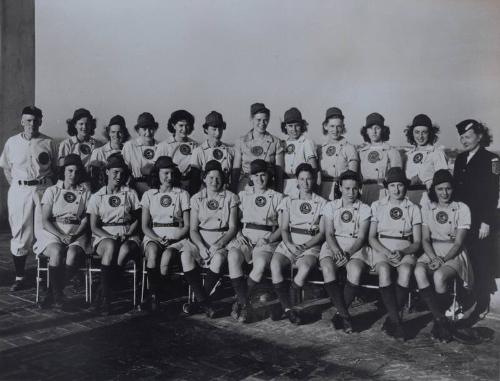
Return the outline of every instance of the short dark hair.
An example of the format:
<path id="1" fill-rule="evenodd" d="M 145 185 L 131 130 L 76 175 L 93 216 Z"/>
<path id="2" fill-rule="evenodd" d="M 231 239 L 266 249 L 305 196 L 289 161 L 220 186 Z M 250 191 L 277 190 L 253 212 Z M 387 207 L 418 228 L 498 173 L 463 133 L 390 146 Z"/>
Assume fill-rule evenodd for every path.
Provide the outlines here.
<path id="1" fill-rule="evenodd" d="M 66 120 L 67 126 L 67 132 L 69 136 L 75 136 L 77 135 L 77 131 L 75 126 L 77 121 L 83 118 L 88 116 L 84 116 L 81 118 L 75 119 L 74 118 Z M 91 130 L 90 131 L 90 136 L 94 135 L 97 123 L 96 118 L 89 118 L 89 122 Z"/>
<path id="2" fill-rule="evenodd" d="M 167 123 L 167 129 L 170 133 L 175 134 L 175 132 L 174 125 L 183 120 L 186 121 L 190 129 L 189 130 L 188 135 L 189 135 L 193 132 L 194 128 L 194 124 L 195 120 L 193 115 L 187 111 L 185 110 L 177 110 L 172 113 Z"/>
<path id="3" fill-rule="evenodd" d="M 380 126 L 382 130 L 381 137 L 381 141 L 384 142 L 388 141 L 390 136 L 390 130 L 389 126 L 383 125 L 384 126 Z M 362 136 L 364 141 L 370 143 L 371 143 L 371 141 L 367 133 L 367 129 L 373 126 L 373 125 L 369 126 L 363 126 L 360 131 L 361 136 Z"/>
<path id="4" fill-rule="evenodd" d="M 435 191 L 435 184 L 431 184 L 431 186 L 428 192 L 428 196 L 431 202 L 437 203 L 439 201 L 437 195 Z M 451 181 L 452 188 L 452 192 L 450 200 L 453 201 L 457 201 L 457 199 L 455 189 L 455 183 L 453 179 Z"/>
<path id="5" fill-rule="evenodd" d="M 159 172 L 160 168 L 153 166 L 149 176 L 149 180 L 148 182 L 151 188 L 158 189 L 160 189 L 159 188 L 161 184 L 159 178 Z M 170 169 L 174 170 L 173 171 L 173 184 L 171 184 L 175 187 L 180 187 L 181 185 L 181 179 L 182 175 L 178 167 L 174 167 Z"/>
<path id="6" fill-rule="evenodd" d="M 430 127 L 424 126 L 428 128 L 429 136 L 427 144 L 433 145 L 438 139 L 438 135 L 440 130 L 439 126 L 433 124 L 432 127 Z M 414 146 L 416 146 L 417 145 L 414 138 L 413 134 L 413 130 L 417 126 L 409 125 L 405 128 L 404 132 L 406 136 L 408 143 Z"/>
<path id="7" fill-rule="evenodd" d="M 302 163 L 296 168 L 295 173 L 295 177 L 298 178 L 299 174 L 302 172 L 309 172 L 314 178 L 316 175 L 316 170 L 308 163 Z"/>
<path id="8" fill-rule="evenodd" d="M 302 129 L 302 133 L 306 132 L 307 130 L 308 122 L 306 120 L 302 120 L 302 122 L 300 122 Z M 289 123 L 281 122 L 281 129 L 283 133 L 287 135 L 286 127 L 287 126 L 285 125 Z"/>
<path id="9" fill-rule="evenodd" d="M 126 126 L 119 125 L 120 127 L 120 129 L 124 137 L 123 138 L 123 142 L 125 142 L 129 140 L 131 136 Z M 111 126 L 110 125 L 106 125 L 104 128 L 103 135 L 106 139 L 108 141 L 110 140 L 109 133 L 110 128 Z"/>
<path id="10" fill-rule="evenodd" d="M 77 168 L 78 166 L 76 173 L 76 179 L 77 177 L 76 185 L 79 185 L 89 180 L 89 178 L 87 172 L 83 166 L 78 165 Z M 59 166 L 57 169 L 57 175 L 58 179 L 64 181 L 65 179 L 65 170 L 66 166 Z"/>

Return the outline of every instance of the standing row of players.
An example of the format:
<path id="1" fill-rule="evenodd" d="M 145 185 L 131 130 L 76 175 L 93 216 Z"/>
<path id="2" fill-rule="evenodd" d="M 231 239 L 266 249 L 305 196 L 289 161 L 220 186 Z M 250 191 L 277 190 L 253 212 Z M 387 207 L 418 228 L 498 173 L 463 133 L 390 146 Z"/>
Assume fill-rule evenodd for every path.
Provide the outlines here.
<path id="1" fill-rule="evenodd" d="M 271 266 L 273 277 L 277 292 L 287 315 L 292 321 L 299 322 L 300 318 L 295 310 L 288 305 L 283 297 L 288 291 L 280 274 L 285 266 L 303 257 L 303 266 L 298 266 L 298 273 L 292 284 L 292 289 L 295 293 L 301 286 L 321 251 L 312 249 L 320 244 L 325 231 L 337 231 L 338 227 L 333 226 L 323 227 L 329 223 L 320 223 L 325 199 L 313 192 L 315 183 L 320 182 L 320 192 L 331 199 L 341 200 L 338 206 L 342 207 L 346 201 L 340 192 L 346 179 L 340 181 L 339 174 L 343 172 L 352 176 L 348 179 L 356 184 L 356 192 L 362 188 L 362 198 L 368 202 L 376 200 L 383 205 L 390 204 L 391 192 L 383 189 L 384 178 L 388 184 L 402 184 L 403 190 L 399 190 L 401 198 L 393 200 L 403 201 L 419 212 L 409 216 L 409 207 L 399 208 L 399 212 L 388 213 L 392 221 L 402 220 L 404 226 L 392 227 L 391 234 L 385 234 L 375 230 L 378 244 L 370 239 L 370 249 L 364 262 L 357 263 L 352 255 L 360 250 L 364 242 L 354 251 L 349 247 L 335 247 L 326 233 L 328 249 L 332 251 L 332 258 L 338 261 L 342 250 L 347 250 L 341 260 L 345 262 L 349 258 L 353 268 L 345 293 L 359 283 L 359 278 L 352 274 L 361 272 L 363 263 L 376 269 L 379 274 L 381 290 L 389 289 L 381 292 L 390 312 L 391 297 L 387 296 L 395 290 L 390 284 L 390 273 L 382 264 L 378 265 L 377 253 L 393 259 L 397 266 L 399 275 L 396 290 L 401 301 L 407 296 L 409 278 L 416 263 L 408 263 L 419 252 L 421 239 L 413 229 L 421 224 L 414 215 L 420 213 L 419 209 L 405 197 L 413 192 L 418 199 L 425 190 L 430 188 L 435 171 L 441 167 L 447 167 L 443 151 L 434 147 L 437 129 L 425 115 L 418 115 L 408 129 L 408 137 L 415 145 L 415 149 L 410 152 L 406 173 L 411 176 L 411 180 L 406 180 L 406 176 L 400 168 L 402 162 L 398 152 L 385 144 L 390 131 L 384 124 L 383 117 L 378 114 L 370 114 L 361 132 L 367 143 L 360 150 L 362 182 L 357 173 L 359 161 L 357 152 L 352 145 L 346 143 L 342 135 L 345 131 L 342 112 L 337 108 L 328 109 L 323 127 L 324 131 L 329 137 L 329 142 L 321 147 L 317 156 L 313 143 L 304 136 L 307 124 L 296 108 L 286 111 L 282 127 L 289 137 L 285 143 L 266 132 L 269 110 L 262 104 L 255 104 L 250 108 L 254 128 L 238 142 L 234 150 L 223 144 L 220 140 L 225 124 L 220 114 L 213 112 L 209 114 L 203 127 L 209 139 L 199 147 L 187 138 L 194 125 L 194 119 L 191 114 L 181 110 L 173 113 L 168 127 L 174 133 L 172 138 L 159 144 L 154 141 L 154 131 L 159 127 L 150 114 L 144 113 L 140 115 L 136 128 L 140 138 L 124 143 L 125 138 L 128 134 L 122 117 L 114 117 L 107 128 L 110 140 L 105 146 L 97 147 L 97 143 L 91 136 L 95 127 L 95 121 L 88 111 L 81 109 L 76 111 L 73 119 L 68 122 L 69 130 L 73 137 L 63 142 L 60 147 L 60 163 L 64 171 L 64 179 L 68 168 L 74 170 L 73 178 L 84 179 L 85 167 L 101 168 L 104 161 L 106 166 L 107 184 L 96 192 L 86 209 L 83 200 L 89 194 L 88 187 L 84 185 L 78 186 L 78 192 L 65 192 L 65 180 L 49 188 L 52 192 L 46 192 L 42 200 L 36 198 L 51 184 L 49 173 L 54 154 L 53 145 L 50 139 L 38 133 L 41 117 L 41 111 L 30 106 L 23 111 L 24 133 L 10 139 L 7 143 L 0 162 L 12 186 L 9 192 L 9 211 L 13 237 L 12 249 L 17 249 L 14 259 L 18 271 L 22 249 L 28 251 L 29 247 L 24 246 L 16 238 L 24 239 L 38 229 L 32 225 L 30 231 L 27 216 L 12 208 L 12 198 L 17 202 L 17 206 L 30 207 L 18 201 L 22 196 L 18 190 L 24 191 L 24 202 L 29 196 L 35 206 L 34 211 L 36 225 L 36 206 L 41 207 L 41 223 L 44 233 L 36 236 L 35 251 L 49 253 L 53 267 L 61 267 L 61 252 L 68 252 L 66 261 L 72 270 L 65 272 L 70 274 L 74 269 L 74 251 L 79 251 L 75 242 L 85 240 L 83 215 L 76 219 L 78 212 L 90 214 L 90 224 L 94 237 L 93 246 L 102 258 L 103 268 L 103 305 L 106 311 L 109 307 L 109 283 L 113 276 L 113 268 L 114 260 L 120 267 L 134 248 L 134 244 L 141 245 L 136 235 L 140 222 L 145 236 L 144 246 L 148 259 L 148 268 L 155 264 L 154 268 L 161 269 L 160 274 L 166 274 L 167 263 L 172 253 L 166 250 L 165 259 L 160 260 L 162 248 L 180 251 L 186 277 L 197 294 L 197 298 L 210 314 L 210 303 L 206 303 L 198 282 L 196 261 L 209 266 L 210 270 L 205 285 L 209 287 L 217 282 L 224 259 L 223 251 L 231 258 L 238 255 L 230 253 L 238 251 L 243 252 L 252 250 L 241 250 L 248 243 L 250 248 L 269 245 L 269 242 L 259 245 L 248 237 L 248 230 L 268 232 L 273 239 L 272 243 L 284 240 L 270 251 L 268 246 L 264 251 L 268 253 L 275 252 Z M 226 190 L 227 179 L 231 178 L 229 185 L 232 189 L 245 187 L 241 197 L 241 205 L 244 205 L 245 194 L 249 192 L 254 195 L 256 187 L 253 176 L 251 165 L 259 156 L 256 165 L 264 163 L 266 167 L 262 172 L 273 179 L 275 187 L 279 190 L 282 183 L 288 197 L 281 203 L 274 202 L 276 210 L 284 210 L 281 218 L 276 217 L 272 224 L 247 221 L 243 218 L 241 222 L 256 226 L 245 227 L 234 237 L 238 229 L 236 207 L 238 203 L 236 195 Z M 157 195 L 165 182 L 159 176 L 156 180 L 152 173 L 160 172 L 160 169 L 169 169 L 177 174 L 174 180 L 179 182 L 177 199 L 181 199 L 181 188 L 191 190 L 199 188 L 198 178 L 205 182 L 205 187 L 181 208 L 182 215 L 187 204 L 192 216 L 186 221 L 184 214 L 180 220 L 165 222 L 152 220 L 152 211 L 149 217 L 145 214 L 145 210 L 158 211 L 173 205 L 173 199 L 170 195 L 152 209 L 145 205 L 148 201 L 147 195 L 152 192 Z M 472 150 L 475 155 L 488 136 L 484 126 L 472 120 L 467 120 L 457 125 L 467 150 L 467 135 L 471 135 L 475 144 Z M 342 325 L 350 331 L 350 320 L 338 300 L 340 293 L 335 282 L 335 267 L 321 264 L 324 272 L 330 270 L 325 276 L 327 290 L 334 300 L 342 319 Z M 235 276 L 235 265 L 229 260 L 229 266 L 239 301 L 235 306 L 234 314 L 245 316 L 247 309 L 241 294 L 244 282 L 242 276 Z M 494 192 L 496 178 L 496 197 L 498 197 L 498 171 L 496 157 L 488 156 L 491 160 L 483 174 L 490 174 L 493 179 L 489 184 Z M 14 168 L 20 161 L 18 156 L 23 154 L 14 143 L 19 143 L 19 138 L 28 142 L 28 154 L 24 158 L 24 173 L 14 173 Z M 391 334 L 402 335 L 401 327 L 393 313 L 385 326 Z M 124 184 L 133 186 L 142 198 L 142 220 L 132 212 L 139 209 L 138 196 L 127 196 L 122 189 L 128 189 L 131 195 L 135 193 Z M 469 274 L 470 265 L 460 267 L 450 274 L 444 274 L 444 280 L 458 273 L 466 283 L 465 273 Z M 172 238 L 154 233 L 154 228 L 172 228 L 179 231 Z M 308 202 L 299 208 L 296 216 L 292 214 L 292 205 L 285 205 L 296 200 L 317 200 L 313 203 Z M 63 283 L 62 271 L 54 269 L 55 278 L 54 287 L 60 290 Z M 45 243 L 51 241 L 40 237 L 46 233 L 57 239 L 56 249 L 52 250 Z M 154 286 L 161 277 L 152 270 L 148 270 L 150 282 Z M 63 210 L 54 214 L 54 200 L 62 198 Z M 222 192 L 225 196 L 220 200 L 207 199 L 212 182 L 212 196 Z M 458 242 L 458 250 L 455 244 L 453 259 L 462 252 L 462 242 Z M 199 229 L 200 223 L 208 215 L 212 216 L 208 221 L 209 226 Z M 131 172 L 131 182 L 124 183 L 122 172 Z M 227 221 L 220 216 L 214 217 L 218 210 L 225 210 Z M 254 200 L 255 205 L 262 203 L 266 204 L 266 196 Z M 127 207 L 132 207 L 130 216 L 126 216 L 122 210 Z M 302 241 L 297 236 L 306 236 L 307 242 L 294 243 L 294 234 L 297 242 Z M 29 134 L 33 138 L 47 144 L 32 144 Z M 300 176 L 302 172 L 311 177 L 301 182 Z M 304 220 L 311 212 L 316 221 Z M 267 177 L 264 187 L 265 192 L 270 191 Z M 57 299 L 61 294 L 57 290 L 51 297 Z M 457 225 L 454 232 L 448 232 L 455 241 Z M 317 171 L 318 160 L 323 166 L 321 171 Z M 17 222 L 22 224 L 14 228 L 16 217 L 16 211 L 18 215 Z M 208 176 L 213 171 L 220 172 L 218 176 Z M 429 266 L 436 268 L 436 257 Z M 256 264 L 264 261 L 254 260 L 254 267 L 261 268 Z M 397 248 L 386 242 L 399 243 Z M 253 278 L 251 273 L 248 282 L 259 280 Z M 445 170 L 436 172 L 442 175 L 449 172 Z M 103 220 L 100 213 L 105 213 L 107 221 Z M 399 247 L 404 242 L 404 255 Z M 190 240 L 183 239 L 190 231 Z M 452 181 L 442 181 L 452 187 Z M 468 229 L 466 224 L 459 227 L 464 230 Z M 209 162 L 215 169 L 206 168 Z M 79 167 L 78 159 L 82 162 L 82 171 Z M 484 230 L 482 222 L 478 233 Z M 120 151 L 123 156 L 112 155 Z M 66 209 L 71 210 L 70 216 L 66 214 Z M 376 221 L 372 215 L 372 227 Z M 242 258 L 235 261 L 241 265 Z M 312 250 L 314 255 L 305 254 Z M 50 255 L 53 250 L 59 254 Z M 85 251 L 85 243 L 80 247 Z M 305 223 L 307 228 L 299 227 Z M 433 203 L 425 202 L 428 207 Z M 346 213 L 342 221 L 347 220 Z M 248 252 L 243 258 L 249 258 Z M 77 177 L 75 172 L 82 172 Z M 356 237 L 359 232 L 352 232 Z M 86 140 L 81 138 L 86 134 Z M 412 239 L 413 243 L 406 245 Z M 434 259 L 431 254 L 428 259 Z M 109 232 L 117 229 L 116 233 Z M 107 203 L 102 200 L 108 198 Z M 411 230 L 408 235 L 407 229 Z M 195 224 L 197 228 L 193 231 Z"/>

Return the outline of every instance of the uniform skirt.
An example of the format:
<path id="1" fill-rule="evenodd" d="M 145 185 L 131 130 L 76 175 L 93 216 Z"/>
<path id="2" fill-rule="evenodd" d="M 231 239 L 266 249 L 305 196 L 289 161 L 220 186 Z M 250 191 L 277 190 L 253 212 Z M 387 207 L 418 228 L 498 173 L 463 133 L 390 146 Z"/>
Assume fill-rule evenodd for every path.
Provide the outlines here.
<path id="1" fill-rule="evenodd" d="M 172 245 L 169 247 L 186 253 L 187 253 L 193 257 L 198 264 L 202 267 L 206 268 L 210 265 L 211 260 L 215 254 L 220 254 L 226 257 L 228 252 L 227 247 L 220 249 L 216 253 L 210 254 L 209 258 L 202 258 L 199 247 L 190 239 L 185 239 Z M 209 231 L 200 229 L 199 232 L 205 241 L 210 245 L 214 244 L 220 237 L 224 235 L 226 231 Z"/>
<path id="2" fill-rule="evenodd" d="M 357 259 L 361 260 L 370 267 L 372 271 L 376 269 L 377 264 L 382 263 L 386 263 L 394 267 L 398 267 L 402 264 L 416 265 L 416 257 L 412 254 L 403 256 L 399 263 L 395 263 L 391 262 L 389 258 L 385 254 L 381 253 L 370 247 L 368 247 L 364 250 L 360 250 L 350 258 Z M 406 239 L 400 238 L 379 238 L 380 243 L 390 250 L 401 250 L 409 246 L 410 242 Z"/>
<path id="3" fill-rule="evenodd" d="M 330 257 L 339 267 L 343 266 L 347 263 L 350 258 L 347 258 L 347 260 L 339 262 L 335 261 L 333 252 L 330 248 L 327 242 L 324 242 L 321 248 L 319 259 L 320 261 L 325 258 Z M 338 244 L 342 250 L 347 250 L 353 245 L 357 238 L 353 237 L 335 236 Z M 351 258 L 358 256 L 362 256 L 365 249 L 367 248 L 363 247 L 355 253 L 351 255 Z"/>
<path id="4" fill-rule="evenodd" d="M 318 260 L 321 248 L 321 245 L 317 245 L 310 248 L 304 251 L 296 256 L 289 251 L 284 242 L 280 242 L 276 248 L 275 253 L 281 254 L 289 259 L 292 265 L 296 265 L 297 261 L 301 258 L 307 256 L 313 256 Z M 291 234 L 292 242 L 298 245 L 305 243 L 311 239 L 311 235 L 305 234 L 293 233 L 289 233 Z"/>
<path id="5" fill-rule="evenodd" d="M 116 226 L 102 226 L 102 229 L 113 235 L 119 234 L 123 234 L 128 230 L 129 226 L 123 225 L 118 225 Z M 98 245 L 102 240 L 106 239 L 106 237 L 100 237 L 93 235 L 92 248 L 96 249 Z M 127 238 L 127 241 L 132 241 L 136 243 L 140 248 L 141 242 L 141 241 L 138 235 L 134 235 Z"/>
<path id="6" fill-rule="evenodd" d="M 68 247 L 75 246 L 79 247 L 86 253 L 91 253 L 92 249 L 90 235 L 86 233 L 82 235 L 76 240 L 68 245 L 66 245 L 55 235 L 45 230 L 39 232 L 37 236 L 37 240 L 34 245 L 33 249 L 35 254 L 42 254 L 49 244 L 55 243 L 62 244 Z M 70 234 L 74 232 L 79 228 L 79 224 L 67 224 L 55 221 L 53 223 L 62 231 L 66 234 Z"/>
<path id="7" fill-rule="evenodd" d="M 228 249 L 236 249 L 240 250 L 243 255 L 246 262 L 251 264 L 253 260 L 253 255 L 259 254 L 267 254 L 270 258 L 278 246 L 279 242 L 275 242 L 256 247 L 258 240 L 262 238 L 266 238 L 270 236 L 271 232 L 261 230 L 244 228 L 241 232 L 239 232 L 235 238 L 227 245 Z"/>
<path id="8" fill-rule="evenodd" d="M 166 237 L 166 239 L 173 239 L 176 234 L 182 229 L 178 227 L 168 226 L 154 226 L 153 224 L 152 230 L 160 237 Z M 143 248 L 145 249 L 148 243 L 150 242 L 154 242 L 162 246 L 158 241 L 154 240 L 149 237 L 145 235 L 143 239 Z M 170 247 L 169 245 L 168 247 L 164 247 L 166 248 Z"/>

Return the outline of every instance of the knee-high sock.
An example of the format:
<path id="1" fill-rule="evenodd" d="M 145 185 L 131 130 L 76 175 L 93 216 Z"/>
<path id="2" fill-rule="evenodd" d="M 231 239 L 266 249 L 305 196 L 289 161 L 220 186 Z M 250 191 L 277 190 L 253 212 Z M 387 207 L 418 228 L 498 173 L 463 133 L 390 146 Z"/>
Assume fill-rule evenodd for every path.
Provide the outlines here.
<path id="1" fill-rule="evenodd" d="M 197 266 L 195 269 L 185 272 L 184 273 L 185 278 L 192 290 L 198 302 L 203 303 L 207 301 L 208 297 L 202 284 L 201 278 L 200 271 Z"/>
<path id="2" fill-rule="evenodd" d="M 442 308 L 436 296 L 436 294 L 432 286 L 427 287 L 420 290 L 420 294 L 427 305 L 430 311 L 435 319 L 443 317 Z"/>
<path id="3" fill-rule="evenodd" d="M 204 288 L 207 295 L 210 295 L 213 289 L 221 277 L 221 273 L 216 273 L 209 269 L 208 268 L 207 273 L 205 279 Z"/>
<path id="4" fill-rule="evenodd" d="M 302 287 L 295 283 L 297 282 L 293 281 L 292 282 L 290 289 L 290 302 L 292 306 L 295 306 L 299 304 L 300 303 Z"/>
<path id="5" fill-rule="evenodd" d="M 396 286 L 396 297 L 398 309 L 402 309 L 405 305 L 408 300 L 409 291 L 409 287 L 404 287 L 398 284 Z"/>
<path id="6" fill-rule="evenodd" d="M 348 281 L 347 281 L 345 286 L 344 289 L 344 299 L 346 308 L 349 308 L 352 303 L 352 302 L 358 293 L 361 286 L 353 284 Z"/>
<path id="7" fill-rule="evenodd" d="M 101 265 L 101 284 L 102 296 L 105 298 L 109 299 L 111 296 L 111 289 L 113 282 L 113 267 L 110 265 Z"/>
<path id="8" fill-rule="evenodd" d="M 16 279 L 19 278 L 24 278 L 25 274 L 25 265 L 27 257 L 27 255 L 20 256 L 16 256 L 12 255 L 15 269 L 15 273 Z"/>
<path id="9" fill-rule="evenodd" d="M 290 309 L 291 307 L 290 301 L 289 298 L 289 288 L 288 284 L 284 281 L 281 282 L 277 283 L 274 284 L 274 288 L 279 300 L 281 304 L 284 309 Z"/>
<path id="10" fill-rule="evenodd" d="M 247 283 L 243 276 L 240 276 L 240 277 L 232 279 L 231 280 L 232 285 L 234 290 L 239 304 L 244 305 L 246 305 L 248 301 L 247 287 Z"/>
<path id="11" fill-rule="evenodd" d="M 249 299 L 250 297 L 252 292 L 256 285 L 260 283 L 255 281 L 249 276 L 247 279 L 247 294 Z"/>
<path id="12" fill-rule="evenodd" d="M 380 291 L 383 302 L 387 310 L 388 316 L 390 320 L 394 323 L 399 323 L 400 321 L 394 288 L 392 284 L 385 287 L 380 287 Z"/>
<path id="13" fill-rule="evenodd" d="M 147 268 L 147 273 L 150 289 L 153 293 L 157 293 L 159 290 L 160 280 L 160 274 L 157 268 Z"/>
<path id="14" fill-rule="evenodd" d="M 349 315 L 344 299 L 342 291 L 337 280 L 333 280 L 335 281 L 328 282 L 323 285 L 328 294 L 333 304 L 336 308 L 339 314 L 343 317 L 349 317 Z"/>
<path id="15" fill-rule="evenodd" d="M 66 265 L 65 268 L 65 283 L 68 284 L 68 283 L 75 275 L 78 269 L 77 266 L 71 265 Z"/>

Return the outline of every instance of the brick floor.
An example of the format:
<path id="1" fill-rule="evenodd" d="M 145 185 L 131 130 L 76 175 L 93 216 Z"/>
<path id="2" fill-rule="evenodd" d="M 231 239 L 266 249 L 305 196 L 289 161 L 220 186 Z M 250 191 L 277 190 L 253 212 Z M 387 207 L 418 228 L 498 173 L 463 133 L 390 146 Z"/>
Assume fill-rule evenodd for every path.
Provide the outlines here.
<path id="1" fill-rule="evenodd" d="M 178 314 L 180 301 L 163 306 L 168 310 L 161 316 L 151 316 L 146 313 L 130 310 L 129 293 L 123 294 L 114 306 L 120 312 L 106 318 L 94 316 L 84 309 L 83 292 L 71 294 L 72 309 L 64 312 L 42 311 L 35 308 L 34 280 L 31 288 L 15 294 L 7 291 L 13 277 L 8 249 L 8 233 L 0 231 L 0 380 L 7 380 L 92 380 L 115 379 L 242 380 L 328 379 L 363 380 L 499 380 L 499 338 L 477 346 L 466 346 L 455 342 L 444 344 L 433 341 L 430 336 L 430 315 L 424 312 L 414 313 L 406 316 L 412 331 L 412 339 L 404 343 L 397 342 L 380 333 L 381 317 L 372 304 L 366 304 L 354 310 L 366 330 L 349 336 L 333 330 L 328 319 L 332 311 L 312 315 L 310 323 L 296 328 L 286 321 L 272 322 L 268 318 L 244 326 L 227 317 L 209 320 L 200 315 L 185 317 Z M 499 332 L 500 321 L 488 319 L 478 323 L 482 328 Z M 28 266 L 30 276 L 34 279 L 34 261 L 31 257 Z"/>

